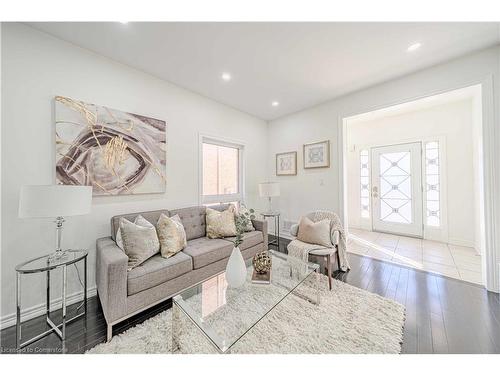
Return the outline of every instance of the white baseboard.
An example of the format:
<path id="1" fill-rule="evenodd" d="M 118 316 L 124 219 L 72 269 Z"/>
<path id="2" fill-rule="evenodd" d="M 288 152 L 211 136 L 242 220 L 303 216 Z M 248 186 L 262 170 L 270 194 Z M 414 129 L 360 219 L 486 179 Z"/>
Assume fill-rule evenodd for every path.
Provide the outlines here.
<path id="1" fill-rule="evenodd" d="M 45 314 L 46 312 L 46 303 L 42 303 L 37 305 L 25 308 L 21 310 L 21 317 L 23 322 Z M 12 326 L 16 325 L 16 313 L 12 313 L 4 316 L 0 318 L 0 329 L 3 329 Z M 83 291 L 80 291 L 67 296 L 66 300 L 68 305 L 79 302 L 83 299 Z M 51 311 L 61 308 L 61 297 L 60 297 L 51 301 Z M 97 293 L 96 287 L 92 287 L 87 290 L 87 298 L 94 297 Z"/>
<path id="2" fill-rule="evenodd" d="M 293 240 L 296 237 L 294 237 L 290 234 L 289 230 L 280 229 L 280 237 L 281 237 Z M 274 237 L 274 232 L 272 233 L 268 233 L 269 235 L 273 235 Z"/>

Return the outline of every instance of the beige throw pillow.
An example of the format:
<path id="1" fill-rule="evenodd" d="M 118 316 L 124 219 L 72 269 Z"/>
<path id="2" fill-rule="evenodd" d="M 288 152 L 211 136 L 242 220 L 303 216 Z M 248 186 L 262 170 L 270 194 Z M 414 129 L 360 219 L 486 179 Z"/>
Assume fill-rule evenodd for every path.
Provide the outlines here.
<path id="1" fill-rule="evenodd" d="M 169 217 L 162 213 L 157 223 L 157 231 L 161 249 L 161 256 L 165 258 L 169 258 L 177 253 L 187 246 L 186 234 L 183 225 L 179 216 L 177 215 Z"/>
<path id="2" fill-rule="evenodd" d="M 215 238 L 219 238 L 235 236 L 236 234 L 235 217 L 234 208 L 230 206 L 230 208 L 222 212 L 209 208 L 206 209 L 206 227 L 207 237 L 214 239 Z"/>
<path id="3" fill-rule="evenodd" d="M 326 219 L 319 221 L 315 223 L 307 217 L 302 217 L 299 224 L 299 228 L 297 237 L 300 241 L 312 244 L 328 247 L 332 247 L 330 236 L 330 220 Z"/>
<path id="4" fill-rule="evenodd" d="M 134 224 L 144 227 L 153 227 L 155 226 L 145 219 L 142 215 L 138 215 L 134 220 Z M 119 248 L 123 250 L 124 250 L 123 240 L 122 237 L 120 228 L 118 228 L 115 238 L 116 238 L 116 243 Z"/>
<path id="5" fill-rule="evenodd" d="M 156 229 L 154 226 L 148 227 L 144 227 L 133 223 L 123 218 L 120 221 L 120 228 L 125 252 L 128 257 L 128 271 L 139 265 L 160 251 L 160 244 L 157 235 Z"/>

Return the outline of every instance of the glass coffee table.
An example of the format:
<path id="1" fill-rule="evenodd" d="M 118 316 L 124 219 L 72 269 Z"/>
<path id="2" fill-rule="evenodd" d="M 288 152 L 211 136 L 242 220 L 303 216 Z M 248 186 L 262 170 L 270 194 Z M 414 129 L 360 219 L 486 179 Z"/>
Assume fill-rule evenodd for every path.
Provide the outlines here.
<path id="1" fill-rule="evenodd" d="M 223 272 L 176 295 L 173 299 L 172 340 L 172 352 L 193 352 L 200 348 L 200 341 L 206 341 L 202 345 L 214 352 L 223 353 L 228 353 L 235 344 L 261 320 L 292 293 L 314 304 L 319 304 L 320 300 L 318 271 L 319 265 L 289 258 L 286 254 L 268 250 L 272 260 L 271 280 L 270 284 L 256 284 L 251 281 L 253 271 L 252 260 L 247 260 L 247 280 L 241 288 L 233 288 L 228 286 Z M 308 296 L 298 293 L 297 288 L 310 277 L 315 277 L 316 287 L 312 296 Z M 205 338 L 199 340 L 192 337 Z"/>

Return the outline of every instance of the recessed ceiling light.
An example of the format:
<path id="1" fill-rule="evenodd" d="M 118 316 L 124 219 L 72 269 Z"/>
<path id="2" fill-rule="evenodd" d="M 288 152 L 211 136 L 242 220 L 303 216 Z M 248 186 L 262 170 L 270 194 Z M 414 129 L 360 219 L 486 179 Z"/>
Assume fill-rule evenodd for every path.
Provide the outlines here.
<path id="1" fill-rule="evenodd" d="M 417 50 L 421 47 L 421 43 L 417 43 L 419 42 L 415 43 L 409 46 L 407 49 L 408 52 L 412 52 Z"/>
<path id="2" fill-rule="evenodd" d="M 231 80 L 231 78 L 232 78 L 230 73 L 224 72 L 221 76 L 222 80 L 226 81 L 226 82 Z"/>
<path id="3" fill-rule="evenodd" d="M 279 102 L 278 101 L 274 101 L 270 104 L 274 107 L 275 107 L 279 106 Z"/>

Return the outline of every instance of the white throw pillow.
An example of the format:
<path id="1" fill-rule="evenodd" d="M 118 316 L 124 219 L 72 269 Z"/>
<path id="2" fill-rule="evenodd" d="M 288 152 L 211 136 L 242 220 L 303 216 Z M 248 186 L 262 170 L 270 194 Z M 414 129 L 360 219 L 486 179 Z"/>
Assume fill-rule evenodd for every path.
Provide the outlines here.
<path id="1" fill-rule="evenodd" d="M 177 253 L 187 246 L 186 234 L 180 217 L 177 215 L 169 217 L 162 213 L 157 223 L 157 230 L 160 243 L 160 250 L 162 257 L 169 258 Z"/>
<path id="2" fill-rule="evenodd" d="M 134 220 L 134 224 L 144 227 L 153 227 L 155 226 L 145 219 L 142 215 L 138 215 Z M 120 249 L 124 250 L 123 241 L 121 233 L 120 226 L 117 231 L 115 236 L 117 245 Z"/>
<path id="3" fill-rule="evenodd" d="M 307 243 L 314 244 L 326 247 L 333 247 L 330 237 L 330 220 L 326 219 L 316 222 L 316 223 L 306 217 L 302 217 L 299 223 L 299 227 L 298 232 L 297 239 L 303 242 Z"/>
<path id="4" fill-rule="evenodd" d="M 219 238 L 235 236 L 236 234 L 235 215 L 233 206 L 231 206 L 226 210 L 221 212 L 207 207 L 206 212 L 206 229 L 207 237 L 214 239 L 215 238 Z"/>
<path id="5" fill-rule="evenodd" d="M 137 225 L 121 217 L 120 222 L 120 226 L 124 249 L 125 252 L 128 257 L 128 271 L 139 265 L 160 251 L 160 245 L 155 226 L 148 227 Z"/>

